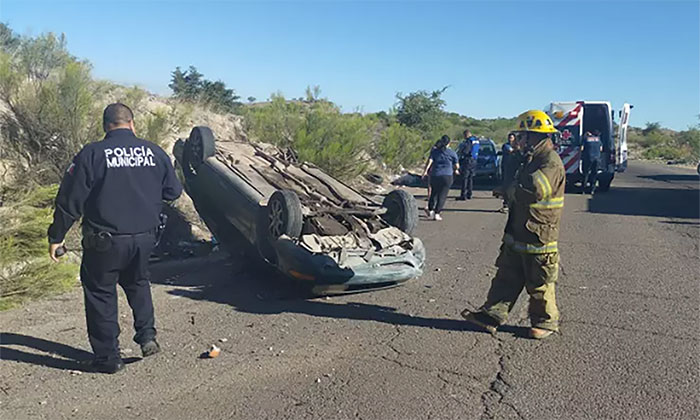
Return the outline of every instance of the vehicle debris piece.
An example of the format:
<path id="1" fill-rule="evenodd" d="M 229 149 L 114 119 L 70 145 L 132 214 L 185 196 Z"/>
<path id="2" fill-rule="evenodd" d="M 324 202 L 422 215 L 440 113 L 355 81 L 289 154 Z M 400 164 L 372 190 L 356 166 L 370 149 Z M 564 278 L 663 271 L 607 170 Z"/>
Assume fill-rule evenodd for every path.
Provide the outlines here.
<path id="1" fill-rule="evenodd" d="M 208 351 L 205 352 L 200 355 L 200 358 L 215 358 L 219 356 L 221 352 L 221 349 L 217 346 L 213 344 Z"/>

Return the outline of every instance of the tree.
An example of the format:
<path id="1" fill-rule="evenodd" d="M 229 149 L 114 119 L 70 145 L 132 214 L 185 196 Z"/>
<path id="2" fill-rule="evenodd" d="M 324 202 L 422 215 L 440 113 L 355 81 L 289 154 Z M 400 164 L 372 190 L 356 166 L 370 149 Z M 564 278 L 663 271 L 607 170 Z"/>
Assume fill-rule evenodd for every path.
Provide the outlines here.
<path id="1" fill-rule="evenodd" d="M 215 110 L 221 112 L 232 112 L 240 103 L 236 101 L 241 98 L 236 95 L 233 89 L 227 89 L 225 84 L 221 81 L 212 82 L 205 79 L 201 84 L 201 90 L 199 96 L 200 102 L 206 104 Z"/>
<path id="2" fill-rule="evenodd" d="M 646 136 L 652 133 L 659 131 L 661 126 L 659 122 L 648 122 L 647 121 L 646 126 L 642 131 L 642 135 Z"/>
<path id="3" fill-rule="evenodd" d="M 252 104 L 253 103 L 256 101 L 256 98 L 252 96 L 249 96 L 247 99 L 248 102 Z"/>
<path id="4" fill-rule="evenodd" d="M 3 51 L 7 53 L 12 53 L 16 51 L 20 44 L 20 37 L 16 36 L 10 27 L 4 23 L 0 23 L 0 51 Z"/>
<path id="5" fill-rule="evenodd" d="M 427 134 L 431 134 L 442 125 L 445 114 L 444 110 L 445 102 L 441 97 L 448 87 L 446 86 L 439 90 L 428 92 L 423 90 L 411 93 L 405 96 L 398 92 L 396 96 L 398 101 L 397 106 L 397 120 L 402 124 L 408 127 L 415 128 Z"/>
<path id="6" fill-rule="evenodd" d="M 171 83 L 169 85 L 173 93 L 176 98 L 191 101 L 196 101 L 198 100 L 203 88 L 203 76 L 194 66 L 190 66 L 189 69 L 183 72 L 178 66 L 172 73 Z"/>
<path id="7" fill-rule="evenodd" d="M 219 81 L 213 82 L 204 78 L 203 74 L 198 71 L 194 66 L 190 66 L 184 73 L 178 66 L 171 74 L 171 82 L 169 86 L 173 92 L 174 97 L 185 101 L 202 103 L 219 112 L 233 112 L 240 104 L 237 100 L 241 98 L 236 95 L 234 89 L 228 89 L 223 81 Z"/>
<path id="8" fill-rule="evenodd" d="M 305 101 L 311 103 L 319 101 L 320 99 L 321 90 L 319 85 L 314 85 L 313 87 L 311 86 L 307 86 L 305 93 L 306 96 Z"/>
<path id="9" fill-rule="evenodd" d="M 171 73 L 171 82 L 168 86 L 173 92 L 173 96 L 180 99 L 187 99 L 184 97 L 187 89 L 186 73 L 181 70 L 179 66 Z"/>

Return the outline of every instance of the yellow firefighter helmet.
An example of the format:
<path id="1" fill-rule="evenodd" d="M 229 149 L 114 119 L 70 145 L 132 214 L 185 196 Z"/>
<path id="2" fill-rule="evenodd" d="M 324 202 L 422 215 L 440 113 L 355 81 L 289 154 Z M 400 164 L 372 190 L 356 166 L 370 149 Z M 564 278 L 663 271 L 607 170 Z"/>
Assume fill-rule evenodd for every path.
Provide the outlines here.
<path id="1" fill-rule="evenodd" d="M 545 133 L 555 133 L 557 131 L 551 119 L 545 112 L 538 110 L 530 110 L 520 114 L 517 118 L 517 124 L 514 131 L 519 131 Z"/>

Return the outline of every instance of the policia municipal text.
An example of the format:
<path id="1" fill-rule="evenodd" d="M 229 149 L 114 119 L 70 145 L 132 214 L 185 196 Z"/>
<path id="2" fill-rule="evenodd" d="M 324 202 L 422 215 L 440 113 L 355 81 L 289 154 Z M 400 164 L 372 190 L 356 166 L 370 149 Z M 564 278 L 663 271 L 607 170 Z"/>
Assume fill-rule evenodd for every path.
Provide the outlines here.
<path id="1" fill-rule="evenodd" d="M 114 373 L 125 367 L 119 353 L 119 332 L 116 286 L 118 282 L 125 292 L 133 313 L 135 333 L 134 341 L 140 345 L 144 357 L 158 353 L 160 348 L 156 340 L 155 320 L 148 273 L 148 260 L 153 248 L 164 200 L 170 201 L 180 197 L 183 188 L 177 179 L 170 159 L 159 146 L 135 136 L 132 110 L 117 102 L 106 107 L 103 116 L 104 140 L 86 145 L 75 157 L 64 175 L 57 197 L 53 222 L 48 231 L 50 257 L 56 262 L 58 249 L 62 248 L 65 235 L 73 224 L 82 217 L 83 249 L 80 277 L 84 293 L 88 336 L 94 355 L 92 369 L 99 372 Z"/>
<path id="2" fill-rule="evenodd" d="M 525 288 L 530 297 L 529 310 L 531 324 L 530 337 L 537 339 L 545 338 L 558 330 L 559 315 L 555 298 L 555 285 L 558 275 L 559 255 L 557 245 L 561 216 L 564 204 L 565 173 L 562 161 L 554 150 L 549 135 L 556 132 L 553 122 L 544 112 L 535 110 L 520 114 L 515 132 L 524 154 L 523 160 L 514 179 L 507 187 L 504 194 L 510 210 L 499 255 L 496 261 L 497 272 L 492 282 L 486 301 L 478 312 L 474 313 L 465 309 L 461 314 L 468 321 L 494 333 L 499 326 L 505 323 L 521 291 Z"/>

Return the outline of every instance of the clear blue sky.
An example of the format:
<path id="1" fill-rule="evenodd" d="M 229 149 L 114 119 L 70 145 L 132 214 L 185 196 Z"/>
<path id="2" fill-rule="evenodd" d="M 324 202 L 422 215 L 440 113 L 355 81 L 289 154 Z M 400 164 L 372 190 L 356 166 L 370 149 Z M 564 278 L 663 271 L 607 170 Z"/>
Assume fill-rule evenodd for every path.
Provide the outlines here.
<path id="1" fill-rule="evenodd" d="M 395 93 L 450 87 L 444 95 L 448 110 L 479 118 L 515 115 L 528 108 L 542 108 L 549 102 L 559 100 L 609 100 L 617 110 L 626 101 L 635 105 L 630 122 L 641 127 L 648 121 L 658 121 L 669 128 L 682 129 L 697 123 L 700 110 L 700 10 L 698 1 L 563 1 L 359 2 L 117 1 L 62 1 L 0 0 L 0 19 L 22 35 L 35 35 L 45 32 L 66 33 L 70 52 L 93 63 L 95 77 L 141 86 L 159 94 L 168 94 L 169 73 L 177 66 L 195 65 L 208 79 L 222 80 L 244 98 L 252 95 L 260 100 L 279 90 L 288 97 L 302 96 L 307 85 L 321 85 L 322 94 L 348 111 L 358 109 L 369 112 L 389 109 L 395 102 Z"/>

